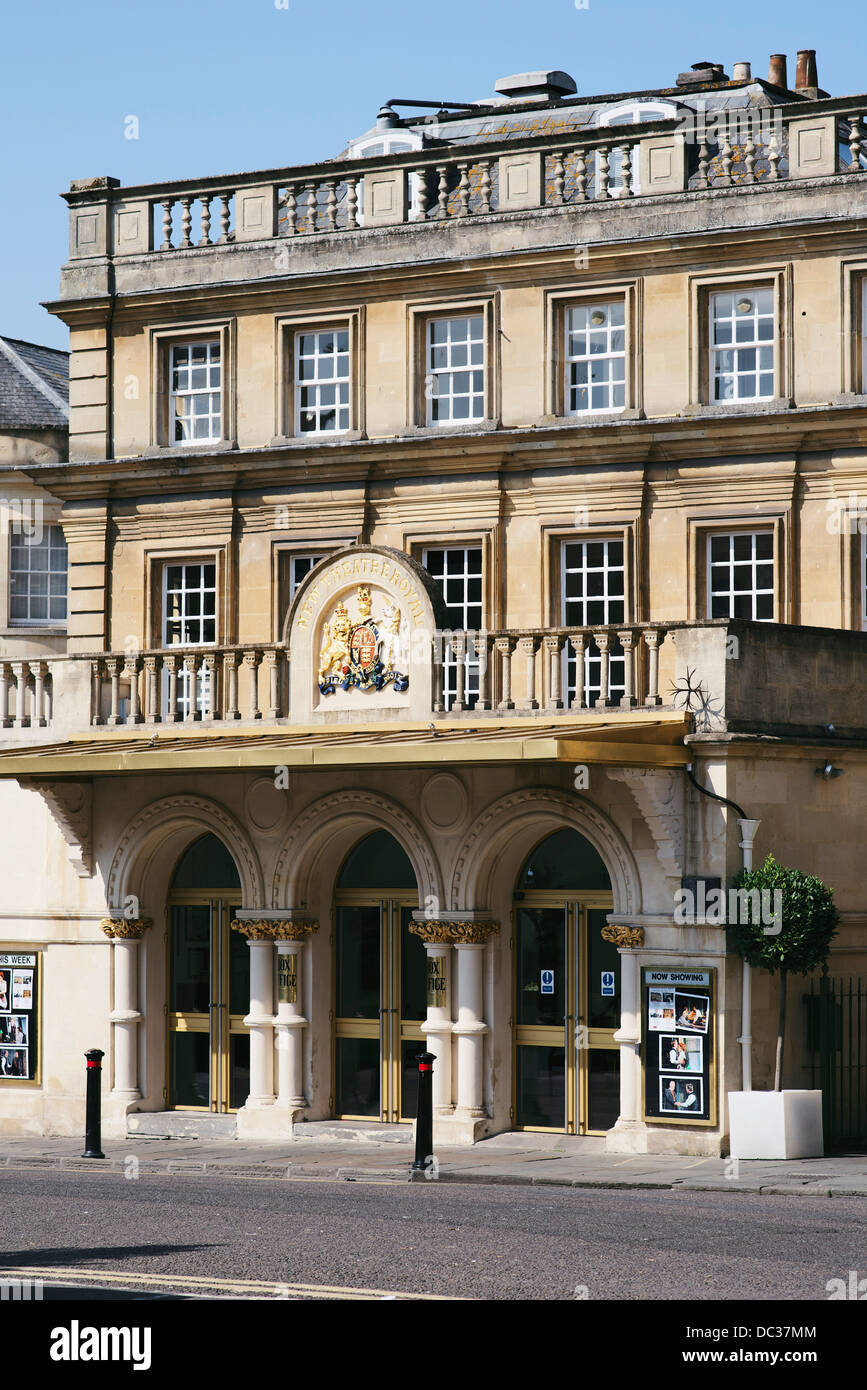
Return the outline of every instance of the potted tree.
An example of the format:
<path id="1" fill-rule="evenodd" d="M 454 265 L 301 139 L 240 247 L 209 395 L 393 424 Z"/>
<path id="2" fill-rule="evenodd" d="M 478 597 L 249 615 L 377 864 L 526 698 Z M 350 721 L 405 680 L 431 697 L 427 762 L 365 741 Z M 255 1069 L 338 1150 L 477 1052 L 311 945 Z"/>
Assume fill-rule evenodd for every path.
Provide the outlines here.
<path id="1" fill-rule="evenodd" d="M 840 916 L 833 902 L 833 891 L 816 877 L 778 864 L 771 854 L 760 868 L 743 871 L 735 885 L 749 896 L 739 895 L 735 920 L 728 923 L 732 944 L 750 967 L 760 967 L 780 976 L 779 1007 L 773 1091 L 729 1092 L 730 1141 L 732 1158 L 791 1158 L 823 1155 L 821 1090 L 782 1090 L 788 978 L 791 974 L 806 975 L 825 965 Z"/>

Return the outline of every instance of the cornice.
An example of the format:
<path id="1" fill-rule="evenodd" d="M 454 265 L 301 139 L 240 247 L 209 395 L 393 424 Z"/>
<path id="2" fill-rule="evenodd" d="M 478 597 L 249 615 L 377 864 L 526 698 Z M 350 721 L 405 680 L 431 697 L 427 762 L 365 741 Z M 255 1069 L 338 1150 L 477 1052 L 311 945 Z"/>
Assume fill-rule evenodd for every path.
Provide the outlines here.
<path id="1" fill-rule="evenodd" d="M 404 435 L 312 448 L 307 443 L 189 454 L 181 459 L 161 452 L 117 459 L 31 465 L 15 469 L 65 500 L 111 496 L 184 495 L 273 486 L 283 492 L 297 486 L 332 488 L 349 483 L 372 483 L 399 478 L 519 473 L 529 471 L 619 468 L 648 470 L 668 464 L 720 467 L 719 460 L 777 454 L 788 456 L 842 449 L 867 448 L 867 405 L 867 401 L 724 417 L 700 414 L 577 426 L 571 423 L 553 426 L 444 433 L 442 437 Z"/>

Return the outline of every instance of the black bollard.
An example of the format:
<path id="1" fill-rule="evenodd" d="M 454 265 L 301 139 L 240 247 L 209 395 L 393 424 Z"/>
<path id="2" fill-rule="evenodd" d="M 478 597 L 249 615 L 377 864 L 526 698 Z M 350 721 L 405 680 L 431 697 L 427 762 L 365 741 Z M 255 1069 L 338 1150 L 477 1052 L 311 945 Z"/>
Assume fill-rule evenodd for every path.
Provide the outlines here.
<path id="1" fill-rule="evenodd" d="M 419 1074 L 415 1156 L 412 1168 L 412 1172 L 425 1172 L 433 1157 L 433 1093 L 432 1089 L 433 1073 L 433 1065 L 436 1059 L 435 1055 L 429 1052 L 423 1052 L 417 1055 Z"/>
<path id="2" fill-rule="evenodd" d="M 104 1053 L 99 1048 L 86 1051 L 86 1134 L 85 1138 L 86 1148 L 82 1157 L 103 1159 L 105 1156 L 101 1149 L 101 1063 Z"/>

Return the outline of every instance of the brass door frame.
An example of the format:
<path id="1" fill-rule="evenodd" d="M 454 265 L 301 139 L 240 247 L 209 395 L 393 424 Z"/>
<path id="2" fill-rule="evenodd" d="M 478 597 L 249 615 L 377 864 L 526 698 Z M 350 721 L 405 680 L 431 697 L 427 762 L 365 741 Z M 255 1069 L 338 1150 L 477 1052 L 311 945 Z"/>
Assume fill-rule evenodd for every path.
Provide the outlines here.
<path id="1" fill-rule="evenodd" d="M 512 1091 L 511 1114 L 514 1120 L 517 1114 L 517 1046 L 529 1045 L 564 1046 L 565 1072 L 565 1111 L 563 1128 L 523 1125 L 514 1127 L 523 1131 L 599 1135 L 606 1131 L 589 1129 L 589 1053 L 593 1050 L 618 1050 L 613 1040 L 616 1029 L 589 1028 L 589 942 L 588 911 L 594 909 L 613 910 L 613 895 L 599 891 L 565 892 L 554 890 L 526 890 L 514 903 L 512 913 Z M 552 1025 L 520 1025 L 516 1023 L 518 974 L 517 939 L 517 912 L 533 908 L 562 909 L 564 913 L 565 949 L 567 979 L 565 1016 L 562 1029 Z M 576 1044 L 576 1029 L 587 1026 L 587 1046 L 578 1048 Z"/>
<path id="2" fill-rule="evenodd" d="M 168 998 L 171 979 L 171 909 L 176 906 L 207 906 L 209 910 L 209 1007 L 207 1015 L 190 1011 L 175 1013 L 166 1008 L 166 1035 L 165 1044 L 167 1101 L 171 1102 L 171 1032 L 209 1033 L 209 1104 L 205 1106 L 172 1105 L 173 1109 L 198 1113 L 237 1113 L 237 1107 L 230 1107 L 231 1064 L 230 1035 L 250 1033 L 243 1021 L 246 1014 L 231 1015 L 229 1011 L 230 999 L 230 924 L 239 900 L 239 890 L 235 889 L 189 890 L 171 892 L 167 900 L 165 941 L 166 953 L 166 993 Z"/>
<path id="3" fill-rule="evenodd" d="M 372 1121 L 370 1117 L 336 1111 L 337 1095 L 337 1038 L 379 1038 L 380 1062 L 380 1083 L 379 1121 L 387 1123 L 411 1122 L 412 1117 L 402 1115 L 402 1041 L 425 1041 L 420 1025 L 424 1020 L 404 1020 L 401 1016 L 401 909 L 417 907 L 417 896 L 405 890 L 383 890 L 377 891 L 340 891 L 335 895 L 332 919 L 332 1081 L 331 1092 L 336 1118 Z M 337 912 L 342 907 L 378 907 L 380 916 L 379 930 L 380 956 L 379 1021 L 339 1018 L 337 1014 L 337 953 L 336 946 Z"/>

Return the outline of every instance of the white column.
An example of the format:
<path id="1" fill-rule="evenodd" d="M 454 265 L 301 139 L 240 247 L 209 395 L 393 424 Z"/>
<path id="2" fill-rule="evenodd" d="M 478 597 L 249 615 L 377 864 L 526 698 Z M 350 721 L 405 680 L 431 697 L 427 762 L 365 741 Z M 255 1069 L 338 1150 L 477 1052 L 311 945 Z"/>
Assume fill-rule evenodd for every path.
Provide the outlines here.
<path id="1" fill-rule="evenodd" d="M 619 947 L 620 964 L 621 1019 L 620 1026 L 613 1036 L 620 1047 L 620 1114 L 617 1124 L 618 1128 L 632 1128 L 638 1125 L 641 1117 L 640 1008 L 639 966 L 634 949 Z"/>
<path id="2" fill-rule="evenodd" d="M 114 1084 L 113 1093 L 129 1103 L 141 1098 L 138 1071 L 138 1026 L 144 1019 L 138 1008 L 138 942 L 146 927 L 138 923 L 127 923 L 122 919 L 105 919 L 103 928 L 112 938 L 114 989 L 114 1006 L 109 1016 L 112 1028 Z M 126 932 L 123 936 L 115 935 L 117 931 Z"/>
<path id="3" fill-rule="evenodd" d="M 427 1005 L 426 1019 L 421 1026 L 428 1050 L 437 1057 L 433 1072 L 433 1099 L 434 1113 L 442 1115 L 453 1113 L 451 1065 L 452 1035 L 450 970 L 451 964 L 451 946 L 447 943 L 426 941 Z"/>
<path id="4" fill-rule="evenodd" d="M 259 1108 L 274 1104 L 273 1069 L 273 942 L 270 937 L 266 939 L 247 939 L 250 950 L 250 1011 L 243 1021 L 250 1031 L 250 1094 L 246 1102 L 247 1108 Z"/>
<path id="5" fill-rule="evenodd" d="M 458 1110 L 469 1116 L 482 1117 L 486 1114 L 483 1103 L 483 1082 L 484 1036 L 490 1030 L 483 1020 L 484 1006 L 484 967 L 485 947 L 483 943 L 460 943 L 455 945 L 457 965 L 457 1018 L 452 1031 L 458 1039 L 457 1060 L 458 1065 L 457 1104 Z"/>
<path id="6" fill-rule="evenodd" d="M 308 1022 L 302 1015 L 301 963 L 303 950 L 303 940 L 281 940 L 277 946 L 277 986 L 278 998 L 276 1020 L 277 1042 L 278 1082 L 277 1105 L 283 1108 L 293 1110 L 305 1107 L 307 1102 L 303 1092 L 302 1070 L 303 1032 Z"/>

